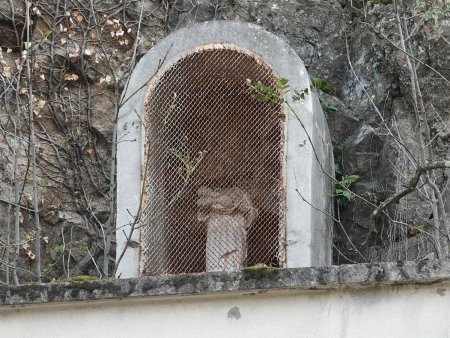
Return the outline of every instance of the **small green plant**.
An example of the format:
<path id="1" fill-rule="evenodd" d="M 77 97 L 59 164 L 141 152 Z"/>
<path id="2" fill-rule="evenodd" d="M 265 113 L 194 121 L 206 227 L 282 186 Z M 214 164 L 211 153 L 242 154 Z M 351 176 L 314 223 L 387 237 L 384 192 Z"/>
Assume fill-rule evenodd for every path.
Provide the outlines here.
<path id="1" fill-rule="evenodd" d="M 332 89 L 331 85 L 325 80 L 323 79 L 318 78 L 314 78 L 313 81 L 313 85 L 314 87 L 319 89 L 326 93 L 331 93 Z"/>
<path id="2" fill-rule="evenodd" d="M 320 98 L 319 97 L 319 101 L 323 109 L 329 111 L 337 111 L 337 107 L 330 102 L 324 99 Z"/>
<path id="3" fill-rule="evenodd" d="M 354 193 L 349 190 L 350 186 L 354 183 L 360 179 L 359 175 L 346 175 L 342 176 L 341 180 L 336 183 L 335 192 L 335 196 L 337 197 L 339 206 L 344 208 L 347 207 L 350 202 L 354 200 Z"/>
<path id="4" fill-rule="evenodd" d="M 247 80 L 247 85 L 250 91 L 256 95 L 257 99 L 261 102 L 265 102 L 277 104 L 281 104 L 284 103 L 284 99 L 283 94 L 287 91 L 289 87 L 287 79 L 281 78 L 277 78 L 275 82 L 274 88 L 268 86 L 259 81 L 253 85 L 250 80 Z"/>
<path id="5" fill-rule="evenodd" d="M 59 262 L 55 261 L 51 261 L 53 262 L 49 262 L 47 266 L 45 266 L 42 270 L 42 275 L 44 276 L 48 276 L 49 274 L 57 264 Z"/>
<path id="6" fill-rule="evenodd" d="M 337 109 L 335 105 L 334 105 L 330 102 L 324 99 L 320 98 L 319 97 L 319 101 L 323 110 L 326 119 L 330 118 L 329 117 L 329 115 L 332 111 L 333 112 L 337 111 Z"/>
<path id="7" fill-rule="evenodd" d="M 44 276 L 48 276 L 53 269 L 61 260 L 62 254 L 64 253 L 65 249 L 65 248 L 64 244 L 55 244 L 47 246 L 47 252 L 50 256 L 49 262 L 48 263 L 42 270 L 42 275 Z"/>
<path id="8" fill-rule="evenodd" d="M 88 250 L 88 248 L 86 244 L 84 243 L 78 242 L 76 248 L 81 252 L 87 252 Z"/>
<path id="9" fill-rule="evenodd" d="M 306 88 L 302 90 L 294 90 L 294 94 L 292 98 L 293 98 L 294 101 L 297 101 L 305 99 L 306 96 L 309 95 L 309 88 Z"/>
<path id="10" fill-rule="evenodd" d="M 377 70 L 381 72 L 390 70 L 389 69 L 390 61 L 387 59 L 382 59 L 382 60 L 378 62 L 376 66 Z"/>
<path id="11" fill-rule="evenodd" d="M 51 257 L 54 261 L 57 260 L 64 251 L 65 250 L 65 246 L 62 244 L 55 244 L 48 247 L 48 251 Z"/>
<path id="12" fill-rule="evenodd" d="M 385 5 L 392 4 L 392 0 L 372 0 L 373 4 L 381 4 Z"/>
<path id="13" fill-rule="evenodd" d="M 184 177 L 185 181 L 188 181 L 202 161 L 206 153 L 205 151 L 198 152 L 197 157 L 193 158 L 176 149 L 169 149 L 169 152 L 177 158 L 181 162 L 182 166 L 178 168 L 178 173 Z"/>
<path id="14" fill-rule="evenodd" d="M 169 105 L 168 110 L 164 118 L 163 122 L 164 128 L 168 127 L 169 124 L 173 116 L 173 112 L 174 113 L 177 106 L 177 101 L 176 103 L 177 98 L 177 95 L 174 91 L 173 96 L 173 100 L 171 104 Z"/>
<path id="15" fill-rule="evenodd" d="M 425 230 L 425 224 L 421 223 L 423 224 L 419 224 L 417 228 L 418 232 L 423 233 Z"/>
<path id="16" fill-rule="evenodd" d="M 273 88 L 268 86 L 264 84 L 259 81 L 253 85 L 250 80 L 247 80 L 247 85 L 251 93 L 253 93 L 260 102 L 267 102 L 277 104 L 281 104 L 286 103 L 283 94 L 287 93 L 290 89 L 287 79 L 281 78 L 277 78 L 275 84 Z M 292 96 L 293 101 L 304 100 L 309 93 L 309 88 L 307 88 L 300 90 L 293 89 L 294 94 Z"/>
<path id="17" fill-rule="evenodd" d="M 342 160 L 343 162 L 343 151 L 345 146 L 351 141 L 351 137 L 347 137 L 342 143 L 336 143 L 332 142 L 333 153 L 335 164 L 335 170 L 337 174 L 342 175 L 343 165 Z"/>
<path id="18" fill-rule="evenodd" d="M 304 142 L 299 143 L 299 147 L 302 148 L 307 144 L 307 140 L 306 139 L 302 141 Z"/>

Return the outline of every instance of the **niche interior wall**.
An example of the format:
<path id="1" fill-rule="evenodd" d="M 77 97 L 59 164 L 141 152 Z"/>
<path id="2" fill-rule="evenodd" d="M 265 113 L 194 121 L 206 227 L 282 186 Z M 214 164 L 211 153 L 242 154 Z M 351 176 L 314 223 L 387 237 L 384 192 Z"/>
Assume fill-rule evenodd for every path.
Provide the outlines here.
<path id="1" fill-rule="evenodd" d="M 134 276 L 219 271 L 231 272 L 246 266 L 261 264 L 277 267 L 293 267 L 327 265 L 331 263 L 331 237 L 332 221 L 328 216 L 332 211 L 332 181 L 333 165 L 331 144 L 324 115 L 312 89 L 304 64 L 285 41 L 255 25 L 228 21 L 211 21 L 180 30 L 163 39 L 142 58 L 134 70 L 123 95 L 117 127 L 117 258 L 124 253 L 117 270 L 117 276 L 126 277 Z M 280 79 L 288 80 L 288 89 L 279 88 Z M 294 100 L 295 92 L 306 94 Z"/>

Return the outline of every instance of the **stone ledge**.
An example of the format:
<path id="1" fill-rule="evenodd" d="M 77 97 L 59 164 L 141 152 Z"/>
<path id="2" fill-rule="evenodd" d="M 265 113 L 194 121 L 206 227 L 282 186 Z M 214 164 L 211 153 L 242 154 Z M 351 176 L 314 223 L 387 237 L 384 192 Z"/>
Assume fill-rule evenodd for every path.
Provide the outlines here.
<path id="1" fill-rule="evenodd" d="M 128 279 L 101 280 L 93 281 L 23 285 L 19 286 L 0 286 L 0 305 L 5 307 L 32 304 L 43 304 L 81 301 L 123 299 L 128 298 L 185 295 L 214 294 L 231 292 L 244 293 L 260 291 L 295 289 L 302 290 L 322 290 L 342 288 L 370 287 L 388 285 L 406 285 L 426 283 L 435 283 L 450 279 L 450 258 L 432 261 L 374 263 L 308 268 L 283 269 L 261 268 L 247 268 L 240 272 L 228 273 L 211 273 L 157 276 Z"/>

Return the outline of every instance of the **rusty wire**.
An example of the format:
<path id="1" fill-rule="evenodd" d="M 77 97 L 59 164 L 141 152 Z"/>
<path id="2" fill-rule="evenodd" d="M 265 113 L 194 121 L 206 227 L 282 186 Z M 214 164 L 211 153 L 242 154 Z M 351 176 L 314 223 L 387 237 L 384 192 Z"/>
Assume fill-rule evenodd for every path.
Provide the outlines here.
<path id="1" fill-rule="evenodd" d="M 248 83 L 261 82 L 274 88 L 276 78 L 269 66 L 255 55 L 228 45 L 216 44 L 202 47 L 183 57 L 159 74 L 150 87 L 145 115 L 146 135 L 144 179 L 145 199 L 141 234 L 142 250 L 141 273 L 149 275 L 217 271 L 232 271 L 244 266 L 251 266 L 261 263 L 271 266 L 280 266 L 284 233 L 283 179 L 284 145 L 284 120 L 283 107 L 279 104 L 260 102 L 249 89 Z M 212 194 L 223 204 L 231 204 L 224 213 L 214 213 L 223 206 L 207 204 Z M 218 263 L 222 256 L 231 252 L 234 257 L 226 263 Z M 228 230 L 220 229 L 217 222 L 227 223 Z M 213 216 L 219 219 L 215 224 L 207 223 Z M 233 222 L 241 224 L 239 230 Z"/>

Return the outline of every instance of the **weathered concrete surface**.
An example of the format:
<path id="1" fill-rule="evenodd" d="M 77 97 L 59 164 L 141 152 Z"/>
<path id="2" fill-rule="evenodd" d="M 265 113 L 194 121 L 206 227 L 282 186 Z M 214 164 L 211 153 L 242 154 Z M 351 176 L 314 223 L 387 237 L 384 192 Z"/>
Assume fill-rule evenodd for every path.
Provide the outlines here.
<path id="1" fill-rule="evenodd" d="M 103 302 L 81 302 L 56 306 L 34 306 L 9 308 L 1 313 L 0 330 L 3 337 L 14 338 L 31 337 L 35 338 L 106 337 L 253 337 L 354 337 L 375 338 L 384 337 L 407 338 L 443 338 L 449 336 L 450 296 L 448 282 L 418 287 L 411 285 L 361 289 L 337 289 L 308 292 L 296 289 L 247 295 L 233 294 L 227 295 L 161 298 L 142 298 L 132 301 L 128 299 Z"/>
<path id="2" fill-rule="evenodd" d="M 406 285 L 439 283 L 445 281 L 450 281 L 450 258 L 446 260 L 345 265 L 314 268 L 280 269 L 264 268 L 247 268 L 240 272 L 230 273 L 220 273 L 173 275 L 127 279 L 100 280 L 94 281 L 24 285 L 17 287 L 0 286 L 0 301 L 1 309 L 7 309 L 11 306 L 98 300 L 131 299 L 142 297 L 194 295 L 232 293 L 257 293 L 269 291 L 296 289 L 305 290 L 321 290 L 376 287 L 387 285 Z"/>
<path id="3" fill-rule="evenodd" d="M 430 262 L 383 263 L 376 265 L 366 265 L 362 264 L 350 266 L 272 270 L 256 270 L 229 274 L 223 273 L 171 276 L 58 285 L 24 286 L 17 288 L 0 288 L 0 310 L 0 331 L 2 336 L 11 338 L 92 337 L 315 337 L 354 337 L 377 338 L 382 337 L 409 338 L 450 337 L 450 260 Z"/>

